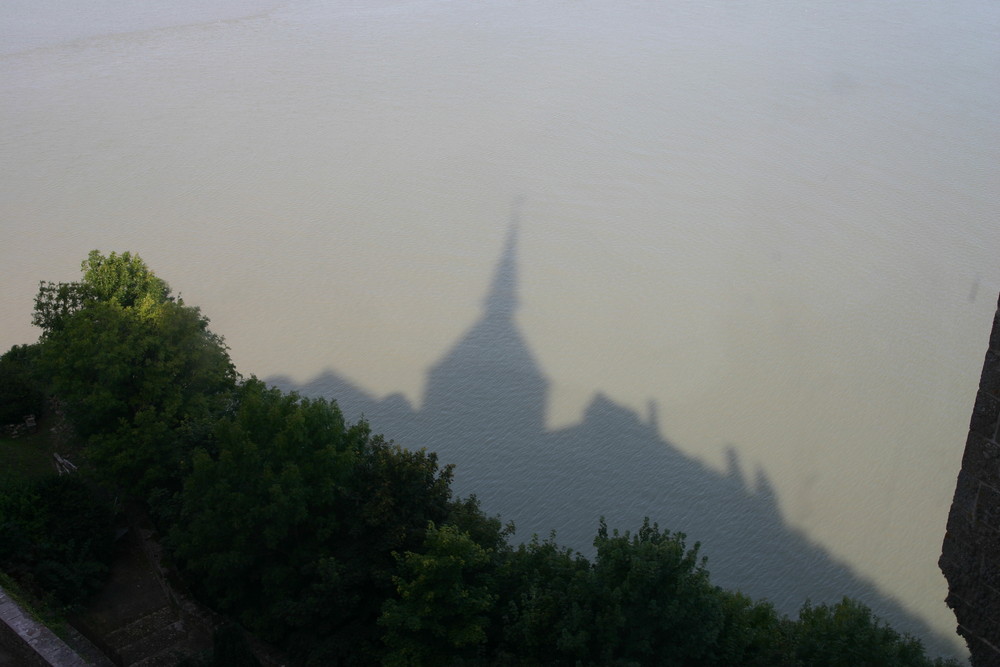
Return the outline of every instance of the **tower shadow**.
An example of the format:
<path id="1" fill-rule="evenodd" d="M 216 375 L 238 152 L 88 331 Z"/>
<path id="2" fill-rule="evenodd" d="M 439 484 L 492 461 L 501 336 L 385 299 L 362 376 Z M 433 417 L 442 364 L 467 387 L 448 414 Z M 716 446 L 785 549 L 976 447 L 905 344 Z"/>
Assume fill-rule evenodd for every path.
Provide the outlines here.
<path id="1" fill-rule="evenodd" d="M 422 408 L 417 409 L 400 393 L 380 399 L 331 369 L 299 386 L 282 376 L 267 378 L 267 383 L 306 395 L 335 399 L 348 420 L 367 419 L 374 429 L 406 448 L 436 451 L 441 462 L 455 464 L 454 491 L 460 495 L 477 494 L 485 511 L 515 522 L 519 539 L 556 532 L 558 542 L 592 557 L 598 518 L 604 516 L 611 527 L 636 529 L 646 515 L 666 529 L 687 534 L 689 543 L 700 541 L 714 584 L 758 598 L 767 598 L 783 613 L 795 615 L 805 600 L 834 603 L 847 596 L 860 600 L 896 629 L 921 639 L 931 655 L 956 656 L 956 645 L 902 605 L 785 522 L 767 473 L 759 468 L 750 475 L 744 471 L 735 448 L 728 449 L 728 469 L 721 473 L 685 454 L 660 435 L 653 404 L 646 418 L 597 392 L 578 424 L 553 431 L 545 428 L 549 383 L 516 324 L 518 222 L 514 217 L 483 308 L 483 315 L 428 372 Z"/>

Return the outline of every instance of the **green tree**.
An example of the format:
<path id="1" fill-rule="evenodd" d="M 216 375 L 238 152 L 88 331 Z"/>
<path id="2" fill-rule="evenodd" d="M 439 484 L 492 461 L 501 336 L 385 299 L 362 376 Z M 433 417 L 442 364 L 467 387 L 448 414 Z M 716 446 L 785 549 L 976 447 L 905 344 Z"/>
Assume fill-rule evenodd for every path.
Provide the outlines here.
<path id="1" fill-rule="evenodd" d="M 179 489 L 182 476 L 190 469 L 190 455 L 196 446 L 209 446 L 204 442 L 217 415 L 229 405 L 237 377 L 222 339 L 209 330 L 208 321 L 197 309 L 171 299 L 166 284 L 145 267 L 141 259 L 126 253 L 105 258 L 95 251 L 84 263 L 85 274 L 78 291 L 86 296 L 73 308 L 51 315 L 47 306 L 36 308 L 37 319 L 51 324 L 42 337 L 39 367 L 52 392 L 65 404 L 67 414 L 78 433 L 88 441 L 87 455 L 104 477 L 129 492 L 145 497 L 156 489 Z"/>
<path id="2" fill-rule="evenodd" d="M 312 401 L 265 387 L 259 380 L 251 379 L 240 389 L 237 412 L 219 422 L 216 432 L 218 455 L 214 457 L 204 448 L 195 452 L 192 473 L 186 478 L 182 495 L 181 521 L 172 529 L 171 542 L 186 571 L 194 577 L 205 594 L 221 610 L 239 615 L 246 626 L 272 639 L 279 638 L 310 618 L 308 570 L 321 579 L 329 570 L 323 542 L 338 530 L 343 520 L 339 505 L 358 445 L 353 441 L 366 437 L 362 429 L 347 430 L 337 407 L 322 400 Z"/>
<path id="3" fill-rule="evenodd" d="M 439 468 L 436 455 L 423 450 L 411 451 L 399 447 L 379 436 L 368 438 L 360 450 L 345 498 L 343 531 L 330 546 L 331 552 L 343 566 L 343 587 L 339 605 L 327 605 L 322 618 L 326 630 L 316 638 L 314 652 L 319 664 L 371 664 L 382 652 L 381 630 L 377 624 L 384 600 L 397 595 L 393 579 L 399 566 L 394 554 L 421 550 L 428 524 L 444 525 L 454 513 L 451 495 L 452 467 Z"/>
<path id="4" fill-rule="evenodd" d="M 499 516 L 488 516 L 483 512 L 480 502 L 474 494 L 463 498 L 456 498 L 448 504 L 448 514 L 446 522 L 457 527 L 461 531 L 466 533 L 481 547 L 499 554 L 509 551 L 510 547 L 507 540 L 516 531 L 513 522 L 503 523 Z M 450 484 L 450 468 L 448 468 L 449 480 Z"/>
<path id="5" fill-rule="evenodd" d="M 315 664 L 373 664 L 382 650 L 377 620 L 384 600 L 396 593 L 392 580 L 398 566 L 392 552 L 419 551 L 429 521 L 445 521 L 451 510 L 449 469 L 439 470 L 434 455 L 403 450 L 371 434 L 366 423 L 347 426 L 335 404 L 282 393 L 251 378 L 240 388 L 233 413 L 219 420 L 214 440 L 217 449 L 196 451 L 193 468 L 183 487 L 181 516 L 169 536 L 177 558 L 203 595 L 220 610 L 237 616 L 245 627 L 286 648 L 299 662 Z"/>
<path id="6" fill-rule="evenodd" d="M 770 667 L 774 665 L 796 665 L 792 632 L 794 625 L 786 616 L 779 614 L 769 601 L 755 601 L 741 593 L 717 589 L 724 616 L 724 624 L 713 647 L 710 659 L 704 663 L 721 667 L 740 665 L 747 667 Z"/>
<path id="7" fill-rule="evenodd" d="M 182 476 L 189 470 L 190 454 L 213 420 L 229 403 L 236 376 L 222 341 L 208 330 L 206 321 L 197 310 L 167 301 L 143 313 L 128 310 L 115 303 L 98 302 L 81 309 L 44 342 L 41 360 L 43 370 L 80 436 L 87 438 L 87 454 L 105 478 L 143 497 L 156 487 L 179 487 Z"/>
<path id="8" fill-rule="evenodd" d="M 141 311 L 161 303 L 172 300 L 169 285 L 154 274 L 140 257 L 127 251 L 119 255 L 113 251 L 107 258 L 96 250 L 92 250 L 82 265 L 83 277 L 82 284 L 85 289 L 86 298 L 97 301 L 116 303 L 124 308 L 133 308 Z"/>
<path id="9" fill-rule="evenodd" d="M 41 282 L 35 301 L 33 324 L 43 329 L 43 336 L 62 328 L 68 318 L 88 305 L 96 302 L 115 303 L 123 308 L 143 311 L 157 304 L 173 300 L 168 284 L 154 274 L 140 257 L 127 251 L 119 255 L 115 251 L 106 257 L 94 249 L 81 264 L 82 280 L 78 282 L 63 283 Z"/>
<path id="10" fill-rule="evenodd" d="M 589 646 L 590 661 L 601 664 L 689 665 L 705 663 L 723 627 L 724 616 L 720 599 L 698 554 L 699 547 L 687 548 L 684 535 L 661 531 L 646 519 L 636 535 L 614 533 L 609 535 L 602 519 L 596 540 L 597 556 L 594 568 L 595 596 L 593 623 Z"/>
<path id="11" fill-rule="evenodd" d="M 213 632 L 213 642 L 212 663 L 213 667 L 260 667 L 260 663 L 251 649 L 244 632 L 239 626 L 230 622 L 222 625 Z"/>
<path id="12" fill-rule="evenodd" d="M 60 329 L 67 318 L 80 309 L 85 299 L 85 292 L 81 283 L 56 283 L 41 281 L 35 300 L 35 306 L 32 319 L 32 323 L 42 329 L 43 338 L 52 332 Z"/>
<path id="13" fill-rule="evenodd" d="M 81 480 L 73 476 L 52 476 L 27 484 L 8 486 L 0 490 L 0 567 L 40 595 L 52 595 L 61 603 L 72 606 L 80 603 L 99 589 L 107 572 L 111 554 L 112 534 L 112 516 L 109 508 L 91 492 Z"/>
<path id="14" fill-rule="evenodd" d="M 924 667 L 949 665 L 957 667 L 959 663 L 951 660 L 932 660 L 927 657 L 920 641 L 908 635 L 901 635 L 872 613 L 867 606 L 845 597 L 841 602 L 831 605 L 825 604 L 814 606 L 807 602 L 800 611 L 798 621 L 794 624 L 793 633 L 796 657 L 802 665 L 830 667 Z"/>
<path id="15" fill-rule="evenodd" d="M 553 540 L 534 541 L 511 552 L 502 569 L 499 609 L 504 633 L 497 658 L 535 665 L 711 665 L 726 626 L 727 613 L 720 590 L 712 586 L 697 545 L 688 549 L 683 535 L 663 531 L 646 520 L 636 534 L 609 532 L 602 518 L 595 541 L 597 555 L 593 565 L 578 554 L 558 547 Z M 727 655 L 746 655 L 744 638 L 737 653 L 735 646 Z"/>
<path id="16" fill-rule="evenodd" d="M 40 350 L 38 345 L 15 345 L 0 357 L 0 424 L 5 424 L 21 422 L 25 416 L 30 414 L 41 415 L 44 408 L 45 398 L 42 386 L 37 376 L 37 358 Z"/>
<path id="17" fill-rule="evenodd" d="M 436 527 L 432 523 L 428 528 L 421 552 L 407 552 L 399 556 L 400 572 L 394 579 L 399 597 L 387 600 L 379 623 L 386 628 L 385 641 L 389 650 L 383 664 L 402 666 L 448 665 L 459 658 L 476 658 L 479 648 L 486 644 L 490 613 L 497 598 L 492 591 L 493 561 L 491 553 L 479 545 L 466 533 L 453 526 Z"/>
<path id="18" fill-rule="evenodd" d="M 500 568 L 497 612 L 502 630 L 497 654 L 505 659 L 515 659 L 524 664 L 573 664 L 588 654 L 592 615 L 594 580 L 591 563 L 581 555 L 556 544 L 553 536 L 541 542 L 536 535 L 529 543 L 520 545 L 507 553 Z"/>

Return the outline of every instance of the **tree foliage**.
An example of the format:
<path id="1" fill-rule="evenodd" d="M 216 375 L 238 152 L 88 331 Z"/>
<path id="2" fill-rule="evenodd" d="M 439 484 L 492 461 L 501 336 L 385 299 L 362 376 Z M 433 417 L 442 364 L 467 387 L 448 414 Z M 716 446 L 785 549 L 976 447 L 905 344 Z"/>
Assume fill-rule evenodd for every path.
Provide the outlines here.
<path id="1" fill-rule="evenodd" d="M 501 561 L 499 569 L 499 599 L 495 617 L 499 632 L 496 640 L 499 654 L 529 664 L 574 664 L 580 656 L 586 657 L 594 593 L 593 571 L 591 563 L 581 555 L 558 545 L 553 536 L 541 542 L 536 535 L 531 541 L 509 551 Z"/>
<path id="2" fill-rule="evenodd" d="M 931 665 L 919 640 L 909 636 L 901 635 L 878 618 L 864 605 L 847 597 L 838 603 L 813 606 L 807 602 L 800 611 L 798 621 L 793 627 L 795 656 L 801 665 L 822 665 L 832 667 L 866 667 Z M 949 664 L 939 660 L 932 664 Z"/>
<path id="3" fill-rule="evenodd" d="M 154 274 L 140 257 L 127 251 L 118 256 L 114 251 L 105 258 L 99 251 L 93 250 L 82 264 L 83 277 L 86 299 L 117 304 L 122 307 L 143 311 L 163 302 L 172 301 L 169 285 Z"/>
<path id="4" fill-rule="evenodd" d="M 198 309 L 170 299 L 167 284 L 152 274 L 138 256 L 112 254 L 106 258 L 94 251 L 84 264 L 84 280 L 73 290 L 83 295 L 73 307 L 54 312 L 45 303 L 45 287 L 36 301 L 36 320 L 50 323 L 43 335 L 39 366 L 52 391 L 63 403 L 76 430 L 88 443 L 88 456 L 108 480 L 114 480 L 130 492 L 145 496 L 157 487 L 179 488 L 180 480 L 189 468 L 191 451 L 199 444 L 218 414 L 228 405 L 237 378 L 222 339 L 209 330 L 208 321 Z"/>
<path id="5" fill-rule="evenodd" d="M 346 425 L 336 404 L 282 393 L 252 378 L 240 388 L 234 413 L 219 420 L 214 439 L 215 450 L 201 449 L 194 454 L 193 470 L 183 486 L 181 515 L 169 539 L 180 563 L 206 597 L 221 610 L 236 616 L 245 626 L 268 639 L 287 646 L 301 660 L 318 664 L 369 663 L 380 649 L 377 621 L 383 600 L 393 592 L 394 551 L 420 548 L 429 521 L 444 521 L 450 512 L 450 469 L 438 470 L 434 455 L 405 451 L 370 434 L 367 424 Z"/>
<path id="6" fill-rule="evenodd" d="M 293 604 L 308 606 L 308 582 L 289 580 L 304 568 L 313 568 L 319 578 L 323 577 L 314 560 L 324 557 L 319 545 L 336 531 L 342 519 L 336 502 L 343 493 L 355 451 L 351 441 L 365 436 L 356 429 L 348 433 L 338 409 L 324 401 L 311 401 L 265 388 L 261 382 L 251 379 L 241 389 L 236 414 L 222 419 L 216 427 L 216 455 L 202 448 L 195 452 L 192 472 L 186 479 L 182 495 L 181 521 L 172 530 L 171 542 L 186 570 L 194 575 L 207 596 L 221 608 L 231 612 L 254 611 L 246 626 L 267 632 L 296 625 L 296 619 L 310 612 L 293 609 Z"/>
<path id="7" fill-rule="evenodd" d="M 62 283 L 42 282 L 36 295 L 33 323 L 42 329 L 44 335 L 60 330 L 71 316 L 87 306 L 98 302 L 113 303 L 123 308 L 144 311 L 158 304 L 172 300 L 169 285 L 154 274 L 140 257 L 127 251 L 120 255 L 113 251 L 106 257 L 94 249 L 81 264 L 82 280 L 78 282 Z"/>
<path id="8" fill-rule="evenodd" d="M 494 569 L 491 551 L 479 545 L 466 533 L 453 526 L 445 525 L 439 528 L 431 524 L 428 528 L 421 550 L 398 555 L 400 573 L 393 578 L 399 597 L 386 600 L 379 623 L 386 628 L 385 642 L 389 649 L 385 659 L 387 665 L 421 665 L 446 664 L 460 657 L 477 658 L 478 649 L 486 645 L 490 614 L 496 600 L 492 579 Z"/>
<path id="9" fill-rule="evenodd" d="M 66 319 L 79 310 L 85 301 L 85 292 L 81 283 L 55 283 L 42 281 L 35 299 L 35 306 L 32 319 L 32 323 L 43 330 L 43 337 L 53 332 L 61 329 Z"/>
<path id="10" fill-rule="evenodd" d="M 0 425 L 20 422 L 29 414 L 41 415 L 44 409 L 45 399 L 43 387 L 37 375 L 37 361 L 39 350 L 39 345 L 15 345 L 0 357 Z"/>
<path id="11" fill-rule="evenodd" d="M 662 531 L 647 519 L 636 533 L 609 531 L 602 519 L 594 542 L 598 553 L 594 563 L 556 544 L 553 537 L 542 542 L 535 539 L 511 552 L 502 564 L 500 620 L 503 630 L 498 652 L 508 659 L 534 664 L 587 665 L 670 665 L 709 664 L 714 647 L 724 628 L 725 612 L 717 589 L 711 585 L 703 560 L 698 558 L 698 545 L 688 549 L 683 535 Z"/>
<path id="12" fill-rule="evenodd" d="M 17 348 L 0 358 L 0 394 L 25 394 L 38 378 L 63 402 L 73 426 L 86 441 L 88 457 L 105 482 L 143 498 L 168 533 L 170 554 L 193 589 L 204 600 L 261 637 L 284 647 L 296 665 L 435 665 L 458 664 L 589 665 L 893 665 L 920 667 L 955 663 L 928 660 L 918 640 L 897 634 L 858 602 L 804 606 L 797 621 L 778 614 L 772 605 L 712 586 L 699 546 L 646 520 L 635 533 L 612 531 L 600 520 L 593 561 L 558 545 L 554 536 L 511 547 L 512 526 L 484 514 L 476 498 L 454 499 L 451 492 L 452 470 L 427 451 L 408 451 L 372 433 L 367 423 L 347 424 L 335 403 L 281 392 L 253 378 L 241 382 L 222 343 L 199 310 L 180 302 L 137 255 L 92 252 L 83 263 L 80 282 L 40 285 L 33 321 L 43 329 L 38 346 Z M 105 563 L 107 517 L 77 481 L 57 481 L 0 495 L 0 566 L 15 570 L 67 600 L 79 600 L 95 587 Z M 232 652 L 218 660 L 253 662 L 233 634 Z"/>
<path id="13" fill-rule="evenodd" d="M 779 614 L 769 601 L 755 601 L 739 592 L 732 592 L 719 589 L 717 593 L 721 602 L 724 618 L 723 626 L 712 648 L 711 658 L 705 663 L 722 667 L 730 665 L 741 665 L 747 667 L 770 667 L 774 665 L 796 665 L 792 632 L 795 624 L 784 616 Z"/>
<path id="14" fill-rule="evenodd" d="M 0 488 L 0 568 L 36 592 L 51 595 L 62 604 L 72 606 L 80 603 L 99 589 L 108 570 L 112 539 L 112 516 L 109 508 L 102 502 L 77 478 L 53 476 L 27 484 Z"/>
<path id="15" fill-rule="evenodd" d="M 636 534 L 609 534 L 602 520 L 595 543 L 597 554 L 595 567 L 596 599 L 594 606 L 594 634 L 589 649 L 590 656 L 601 656 L 603 663 L 681 665 L 703 662 L 720 634 L 723 618 L 721 606 L 702 559 L 698 558 L 699 544 L 687 549 L 684 535 L 662 531 L 646 519 Z"/>

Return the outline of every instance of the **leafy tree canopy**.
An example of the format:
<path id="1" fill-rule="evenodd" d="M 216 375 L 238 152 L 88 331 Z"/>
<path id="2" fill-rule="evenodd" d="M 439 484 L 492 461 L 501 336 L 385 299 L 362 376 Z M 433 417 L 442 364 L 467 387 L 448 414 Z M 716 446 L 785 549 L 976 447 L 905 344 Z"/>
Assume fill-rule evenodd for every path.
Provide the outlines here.
<path id="1" fill-rule="evenodd" d="M 464 655 L 470 658 L 476 657 L 476 649 L 486 643 L 489 616 L 496 600 L 491 580 L 493 562 L 489 551 L 476 544 L 469 535 L 452 526 L 435 527 L 432 523 L 428 528 L 421 552 L 409 552 L 397 557 L 400 561 L 400 574 L 393 578 L 399 597 L 386 602 L 379 623 L 387 629 L 385 641 L 389 649 L 384 665 L 446 664 Z"/>
<path id="2" fill-rule="evenodd" d="M 36 593 L 54 596 L 60 603 L 71 606 L 80 603 L 99 589 L 108 570 L 111 555 L 112 535 L 112 514 L 106 504 L 97 499 L 77 477 L 53 476 L 27 484 L 10 486 L 0 489 L 0 569 L 14 576 Z"/>
<path id="3" fill-rule="evenodd" d="M 41 415 L 44 405 L 44 393 L 36 375 L 36 363 L 40 350 L 38 345 L 15 345 L 0 357 L 0 424 L 7 424 L 21 422 L 25 416 L 30 414 Z"/>
<path id="4" fill-rule="evenodd" d="M 211 447 L 195 451 L 192 470 L 184 484 L 180 517 L 170 533 L 170 543 L 180 564 L 211 603 L 263 637 L 287 647 L 298 660 L 319 664 L 373 664 L 381 648 L 376 622 L 383 601 L 394 593 L 395 552 L 421 549 L 429 521 L 444 522 L 454 512 L 450 496 L 450 469 L 439 470 L 434 455 L 403 450 L 371 434 L 366 422 L 348 426 L 334 403 L 286 394 L 251 378 L 236 393 L 233 412 L 219 419 Z"/>
<path id="5" fill-rule="evenodd" d="M 140 257 L 127 251 L 119 255 L 113 252 L 106 257 L 94 249 L 81 264 L 82 278 L 79 282 L 63 283 L 41 282 L 35 301 L 33 324 L 43 329 L 43 336 L 61 328 L 69 317 L 87 305 L 96 302 L 114 303 L 124 308 L 144 311 L 157 304 L 172 300 L 168 284 L 154 274 Z"/>
<path id="6" fill-rule="evenodd" d="M 216 428 L 217 454 L 202 448 L 195 452 L 193 469 L 183 485 L 181 521 L 172 530 L 171 539 L 175 552 L 212 600 L 225 610 L 236 613 L 255 609 L 255 618 L 247 619 L 257 630 L 294 625 L 298 617 L 312 611 L 293 612 L 287 600 L 302 601 L 309 583 L 301 578 L 304 568 L 322 574 L 315 561 L 328 555 L 323 546 L 343 523 L 338 502 L 342 496 L 357 447 L 353 441 L 368 435 L 358 429 L 348 431 L 337 408 L 323 400 L 313 401 L 266 388 L 259 380 L 251 379 L 240 388 L 236 414 L 222 418 Z"/>
<path id="7" fill-rule="evenodd" d="M 80 265 L 84 275 L 82 281 L 88 297 L 98 301 L 116 303 L 125 308 L 134 308 L 142 310 L 156 304 L 171 300 L 169 285 L 154 274 L 140 257 L 127 251 L 118 256 L 115 252 L 105 257 L 95 250 L 89 253 L 88 258 Z"/>
<path id="8" fill-rule="evenodd" d="M 831 667 L 871 667 L 893 665 L 906 666 L 931 665 L 931 661 L 926 658 L 922 644 L 913 637 L 901 635 L 874 615 L 869 608 L 854 600 L 846 598 L 835 604 L 813 606 L 807 602 L 800 611 L 798 621 L 793 628 L 796 658 L 804 665 L 823 665 Z M 938 659 L 932 664 L 939 665 L 952 664 Z"/>
<path id="9" fill-rule="evenodd" d="M 590 603 L 589 632 L 585 655 L 604 664 L 636 664 L 685 665 L 705 662 L 723 626 L 723 614 L 720 601 L 710 582 L 704 559 L 698 557 L 699 545 L 687 548 L 684 534 L 662 531 L 646 519 L 637 533 L 609 534 L 602 519 L 595 542 L 597 555 L 593 573 L 594 587 Z"/>
<path id="10" fill-rule="evenodd" d="M 554 537 L 511 548 L 506 540 L 514 528 L 484 514 L 475 498 L 451 498 L 452 467 L 440 467 L 434 453 L 405 450 L 372 433 L 367 423 L 348 425 L 334 402 L 302 398 L 237 376 L 223 343 L 197 308 L 185 306 L 137 255 L 93 252 L 83 263 L 80 283 L 41 284 L 33 319 L 44 331 L 37 346 L 15 349 L 0 358 L 0 391 L 43 378 L 87 443 L 87 454 L 105 481 L 145 499 L 169 534 L 168 544 L 179 567 L 202 598 L 264 638 L 283 646 L 296 664 L 337 665 L 525 664 L 530 665 L 895 665 L 910 667 L 957 664 L 927 659 L 918 640 L 896 633 L 856 601 L 803 607 L 798 621 L 779 615 L 771 605 L 713 587 L 698 545 L 687 546 L 684 535 L 663 530 L 646 520 L 636 533 L 610 531 L 602 520 L 594 542 L 598 553 L 593 562 L 556 544 Z M 92 588 L 102 569 L 101 548 L 87 536 L 103 534 L 106 517 L 86 504 L 82 488 L 56 483 L 0 498 L 0 566 L 18 568 L 73 600 Z M 58 523 L 61 516 L 79 516 L 77 523 Z"/>
<path id="11" fill-rule="evenodd" d="M 127 253 L 105 257 L 94 250 L 83 264 L 84 277 L 81 283 L 41 288 L 36 303 L 36 322 L 44 327 L 39 367 L 51 390 L 64 404 L 77 433 L 88 440 L 88 454 L 105 478 L 142 497 L 160 487 L 179 489 L 181 478 L 190 467 L 190 455 L 195 446 L 204 446 L 217 416 L 228 406 L 237 378 L 223 340 L 208 329 L 208 321 L 198 309 L 170 299 L 167 284 L 155 276 L 138 256 Z"/>

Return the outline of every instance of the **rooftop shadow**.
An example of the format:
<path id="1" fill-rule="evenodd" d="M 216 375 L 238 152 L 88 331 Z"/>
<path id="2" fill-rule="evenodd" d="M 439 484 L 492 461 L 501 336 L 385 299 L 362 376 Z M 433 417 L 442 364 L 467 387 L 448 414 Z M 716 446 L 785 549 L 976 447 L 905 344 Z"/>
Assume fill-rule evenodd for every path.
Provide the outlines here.
<path id="1" fill-rule="evenodd" d="M 730 448 L 728 470 L 722 473 L 683 453 L 660 435 L 653 404 L 646 419 L 597 392 L 579 424 L 554 431 L 544 428 L 549 384 L 516 324 L 518 223 L 514 218 L 480 318 L 428 372 L 422 409 L 416 409 L 400 393 L 379 399 L 331 369 L 299 386 L 282 376 L 267 378 L 267 383 L 306 395 L 335 399 L 348 420 L 368 419 L 375 430 L 406 448 L 436 451 L 441 462 L 455 464 L 454 490 L 459 495 L 477 494 L 487 512 L 515 522 L 519 540 L 556 531 L 557 541 L 591 556 L 599 516 L 605 516 L 610 527 L 636 529 L 646 515 L 662 527 L 687 534 L 689 544 L 700 540 L 714 584 L 772 601 L 781 612 L 795 614 L 807 598 L 814 603 L 839 601 L 844 595 L 860 600 L 897 629 L 920 638 L 931 655 L 957 656 L 955 641 L 933 631 L 927 623 L 786 523 L 765 470 L 743 471 L 736 449 Z"/>

